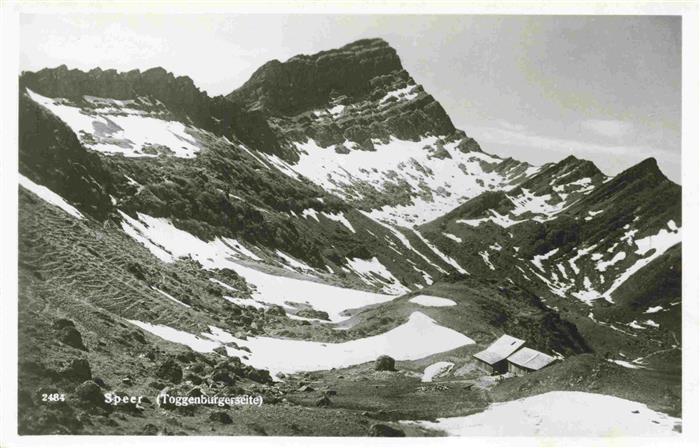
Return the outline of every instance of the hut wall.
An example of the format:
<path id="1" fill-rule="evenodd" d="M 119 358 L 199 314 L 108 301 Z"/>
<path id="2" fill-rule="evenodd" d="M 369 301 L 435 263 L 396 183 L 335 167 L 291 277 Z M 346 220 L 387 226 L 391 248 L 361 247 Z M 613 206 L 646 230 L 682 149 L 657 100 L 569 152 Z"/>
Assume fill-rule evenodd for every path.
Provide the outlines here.
<path id="1" fill-rule="evenodd" d="M 526 368 L 517 365 L 513 363 L 509 362 L 508 365 L 508 372 L 512 373 L 518 376 L 526 375 L 526 374 L 530 373 L 530 370 Z"/>
<path id="2" fill-rule="evenodd" d="M 494 364 L 489 364 L 477 358 L 475 358 L 480 369 L 490 374 L 499 374 L 507 372 L 508 368 L 507 360 L 500 361 Z"/>

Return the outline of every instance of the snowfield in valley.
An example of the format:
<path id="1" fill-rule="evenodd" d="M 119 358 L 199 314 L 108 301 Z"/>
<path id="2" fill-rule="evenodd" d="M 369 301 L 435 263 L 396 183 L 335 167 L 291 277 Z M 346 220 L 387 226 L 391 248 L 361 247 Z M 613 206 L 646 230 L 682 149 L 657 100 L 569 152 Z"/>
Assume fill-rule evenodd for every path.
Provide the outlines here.
<path id="1" fill-rule="evenodd" d="M 155 325 L 134 320 L 131 323 L 153 334 L 169 341 L 185 345 L 198 352 L 211 352 L 217 347 L 234 342 L 241 347 L 247 347 L 250 352 L 226 346 L 229 356 L 239 356 L 245 363 L 257 368 L 268 369 L 273 374 L 323 370 L 346 367 L 372 361 L 382 355 L 387 355 L 397 360 L 415 360 L 454 349 L 466 345 L 475 344 L 472 339 L 456 331 L 439 325 L 434 320 L 419 312 L 413 312 L 407 322 L 381 334 L 360 339 L 339 343 L 328 343 L 257 336 L 244 340 L 236 338 L 224 331 L 213 327 L 211 333 L 203 333 L 199 336 L 163 325 Z"/>
<path id="2" fill-rule="evenodd" d="M 401 423 L 420 425 L 425 428 L 443 431 L 452 436 L 545 436 L 550 437 L 563 436 L 612 437 L 664 436 L 678 433 L 674 428 L 680 427 L 680 419 L 651 410 L 644 404 L 615 397 L 591 393 L 556 391 L 508 402 L 493 404 L 483 412 L 463 417 L 440 418 L 435 422 L 426 421 Z"/>
<path id="3" fill-rule="evenodd" d="M 340 322 L 347 319 L 344 310 L 359 308 L 393 300 L 396 296 L 369 292 L 334 286 L 307 280 L 297 279 L 269 274 L 231 262 L 226 266 L 236 272 L 256 287 L 257 291 L 253 294 L 253 298 L 261 302 L 269 303 L 287 307 L 287 302 L 305 304 L 317 310 L 327 312 L 331 322 Z"/>
<path id="4" fill-rule="evenodd" d="M 388 355 L 397 360 L 414 360 L 475 343 L 472 339 L 449 328 L 438 325 L 434 320 L 419 312 L 414 312 L 406 323 L 384 333 L 374 336 L 341 343 L 326 343 L 262 337 L 250 337 L 245 341 L 240 341 L 240 345 L 248 347 L 252 352 L 246 362 L 255 367 L 268 369 L 275 373 L 279 372 L 288 373 L 305 371 L 326 370 L 350 366 L 372 361 L 383 355 Z"/>

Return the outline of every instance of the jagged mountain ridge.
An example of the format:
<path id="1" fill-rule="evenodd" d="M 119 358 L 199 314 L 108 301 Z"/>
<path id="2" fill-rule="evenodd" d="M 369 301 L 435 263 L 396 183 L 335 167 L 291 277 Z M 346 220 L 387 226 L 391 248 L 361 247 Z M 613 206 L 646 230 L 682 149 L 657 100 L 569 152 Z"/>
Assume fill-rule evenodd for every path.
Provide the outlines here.
<path id="1" fill-rule="evenodd" d="M 340 48 L 320 52 L 313 55 L 296 55 L 284 63 L 277 60 L 268 62 L 255 71 L 248 81 L 227 96 L 231 101 L 244 103 L 246 108 L 262 108 L 268 113 L 290 115 L 323 105 L 334 96 L 345 95 L 353 96 L 366 94 L 367 87 L 377 76 L 402 70 L 400 59 L 396 51 L 381 39 L 365 39 L 348 44 Z"/>
<path id="2" fill-rule="evenodd" d="M 113 69 L 103 70 L 98 68 L 85 72 L 63 66 L 48 68 L 35 72 L 23 72 L 20 78 L 20 89 L 27 87 L 48 97 L 67 99 L 82 107 L 94 108 L 94 101 L 101 98 L 117 100 L 111 104 L 125 106 L 124 101 L 143 109 L 151 109 L 155 106 L 162 105 L 166 112 L 178 121 L 198 127 L 219 135 L 232 136 L 232 123 L 235 123 L 236 137 L 247 144 L 273 152 L 277 147 L 277 143 L 263 116 L 255 112 L 247 112 L 235 103 L 227 100 L 222 96 L 210 97 L 199 89 L 188 76 L 176 76 L 161 67 L 155 67 L 145 71 L 135 70 L 127 72 L 118 72 Z"/>

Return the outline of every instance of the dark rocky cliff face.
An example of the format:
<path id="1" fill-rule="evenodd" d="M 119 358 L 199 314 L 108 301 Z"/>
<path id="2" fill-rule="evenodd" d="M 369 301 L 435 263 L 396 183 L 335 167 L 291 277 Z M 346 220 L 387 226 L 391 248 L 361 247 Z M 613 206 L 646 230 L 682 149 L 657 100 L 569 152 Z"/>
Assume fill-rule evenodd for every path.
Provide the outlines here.
<path id="1" fill-rule="evenodd" d="M 283 63 L 273 59 L 258 69 L 244 85 L 227 96 L 232 101 L 241 103 L 248 109 L 262 108 L 274 115 L 293 115 L 313 108 L 325 106 L 333 97 L 344 95 L 352 98 L 365 96 L 372 89 L 372 80 L 402 70 L 401 62 L 395 50 L 381 39 L 368 39 L 358 41 L 337 49 L 322 52 L 312 55 L 298 55 Z"/>
<path id="2" fill-rule="evenodd" d="M 104 165 L 102 160 L 98 155 L 83 148 L 73 132 L 65 126 L 62 121 L 23 95 L 19 96 L 19 169 L 20 173 L 40 183 L 75 204 L 85 213 L 100 220 L 104 220 L 113 210 L 109 196 L 116 193 L 114 176 Z"/>
<path id="3" fill-rule="evenodd" d="M 403 68 L 396 51 L 382 39 L 364 39 L 340 48 L 311 55 L 297 56 L 283 63 L 275 60 L 264 65 L 240 88 L 227 95 L 228 99 L 249 111 L 261 111 L 270 116 L 271 126 L 291 150 L 290 143 L 311 138 L 324 147 L 334 146 L 337 152 L 349 151 L 346 142 L 355 143 L 361 150 L 373 150 L 373 140 L 388 141 L 392 136 L 404 140 L 417 140 L 420 136 L 439 135 L 463 140 L 461 147 L 465 151 L 480 150 L 478 144 L 456 129 L 440 104 L 417 84 Z M 288 159 L 294 159 L 293 149 L 286 153 Z"/>

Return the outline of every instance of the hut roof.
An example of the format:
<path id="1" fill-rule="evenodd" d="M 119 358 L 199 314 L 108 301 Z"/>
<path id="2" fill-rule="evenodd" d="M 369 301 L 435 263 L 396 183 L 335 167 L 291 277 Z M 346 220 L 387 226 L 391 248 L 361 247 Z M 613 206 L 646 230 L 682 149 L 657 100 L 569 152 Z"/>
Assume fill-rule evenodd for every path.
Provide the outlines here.
<path id="1" fill-rule="evenodd" d="M 538 370 L 548 365 L 553 362 L 555 358 L 546 354 L 530 348 L 524 347 L 508 357 L 508 361 L 518 366 L 533 370 Z"/>
<path id="2" fill-rule="evenodd" d="M 509 335 L 503 335 L 483 351 L 475 354 L 474 357 L 491 365 L 501 361 L 507 358 L 522 346 L 525 342 L 524 340 L 518 339 Z"/>

